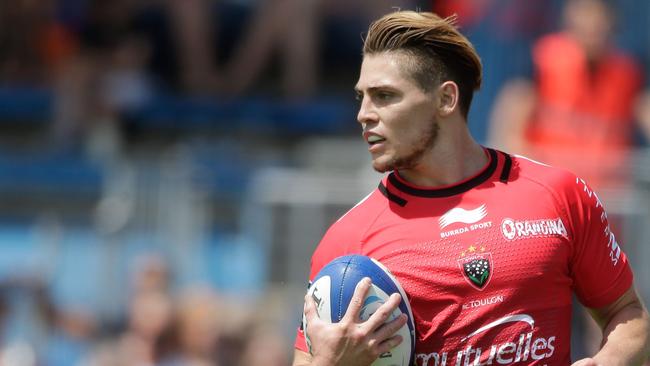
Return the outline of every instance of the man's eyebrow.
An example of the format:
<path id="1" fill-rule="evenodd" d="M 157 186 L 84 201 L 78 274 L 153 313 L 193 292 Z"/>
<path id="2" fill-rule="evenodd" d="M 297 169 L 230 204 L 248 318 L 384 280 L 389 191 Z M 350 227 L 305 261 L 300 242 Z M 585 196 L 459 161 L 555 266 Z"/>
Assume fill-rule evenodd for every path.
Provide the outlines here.
<path id="1" fill-rule="evenodd" d="M 382 89 L 391 88 L 387 85 L 381 84 L 382 85 L 371 86 L 367 88 L 368 93 L 369 92 L 373 92 Z M 355 86 L 353 90 L 357 93 L 363 93 L 363 90 Z"/>

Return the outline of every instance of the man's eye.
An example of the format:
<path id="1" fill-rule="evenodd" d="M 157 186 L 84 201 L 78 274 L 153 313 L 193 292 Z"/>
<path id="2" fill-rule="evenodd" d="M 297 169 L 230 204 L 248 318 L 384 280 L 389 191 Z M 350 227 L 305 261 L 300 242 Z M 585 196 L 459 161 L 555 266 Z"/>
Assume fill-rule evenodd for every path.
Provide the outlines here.
<path id="1" fill-rule="evenodd" d="M 381 100 L 387 100 L 391 98 L 393 94 L 385 92 L 379 92 L 381 93 L 377 93 L 377 98 L 379 98 Z"/>
<path id="2" fill-rule="evenodd" d="M 355 94 L 355 100 L 359 102 L 361 102 L 363 98 L 363 95 L 361 94 Z"/>

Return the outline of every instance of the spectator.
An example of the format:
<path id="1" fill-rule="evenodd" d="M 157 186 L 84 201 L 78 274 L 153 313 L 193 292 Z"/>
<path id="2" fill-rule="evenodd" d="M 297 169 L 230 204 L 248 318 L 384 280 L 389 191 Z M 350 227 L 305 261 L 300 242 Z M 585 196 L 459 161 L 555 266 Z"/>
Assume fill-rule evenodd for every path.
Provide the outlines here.
<path id="1" fill-rule="evenodd" d="M 174 329 L 175 333 L 174 341 L 175 346 L 163 355 L 161 365 L 166 366 L 215 366 L 220 365 L 218 343 L 221 332 L 220 324 L 221 320 L 220 301 L 216 294 L 208 289 L 195 289 L 181 295 L 176 306 Z"/>
<path id="2" fill-rule="evenodd" d="M 273 0 L 259 3 L 241 41 L 228 61 L 225 70 L 228 90 L 232 93 L 239 94 L 247 89 L 268 63 L 274 49 L 279 50 L 282 61 L 282 83 L 284 91 L 289 97 L 297 97 L 313 94 L 316 87 L 317 64 L 318 16 L 317 2 L 298 0 Z"/>
<path id="3" fill-rule="evenodd" d="M 470 129 L 480 141 L 485 141 L 488 133 L 488 118 L 496 97 L 502 85 L 511 79 L 530 75 L 532 68 L 530 57 L 531 44 L 542 35 L 555 28 L 561 0 L 531 0 L 523 2 L 516 0 L 452 0 L 438 1 L 432 0 L 431 4 L 435 13 L 445 16 L 457 15 L 460 28 L 477 47 L 484 69 L 490 71 L 485 73 L 481 89 L 474 97 L 469 117 Z"/>
<path id="4" fill-rule="evenodd" d="M 92 366 L 104 366 L 119 365 L 127 366 L 152 365 L 157 364 L 163 350 L 168 349 L 170 341 L 173 311 L 173 300 L 169 292 L 169 285 L 170 277 L 168 265 L 159 254 L 146 254 L 135 259 L 130 281 L 130 297 L 128 301 L 126 328 L 117 335 L 106 340 L 98 345 L 85 364 Z"/>
<path id="5" fill-rule="evenodd" d="M 612 12 L 603 0 L 569 0 L 564 10 L 564 30 L 543 37 L 534 45 L 533 58 L 535 70 L 535 81 L 515 80 L 504 86 L 493 110 L 490 137 L 493 143 L 507 150 L 518 152 L 552 165 L 562 166 L 574 171 L 601 191 L 605 188 L 624 186 L 630 175 L 626 167 L 629 151 L 633 147 L 635 112 L 642 86 L 642 74 L 639 66 L 635 60 L 614 47 L 611 42 L 613 26 Z"/>
<path id="6" fill-rule="evenodd" d="M 52 0 L 40 1 L 0 2 L 0 55 L 0 80 L 5 83 L 17 85 L 43 86 L 51 82 L 51 77 L 65 61 L 74 54 L 77 47 L 77 41 L 72 31 L 62 22 L 56 18 L 56 2 Z"/>
<path id="7" fill-rule="evenodd" d="M 254 366 L 258 365 L 275 366 L 282 366 L 290 364 L 287 348 L 287 343 L 283 341 L 282 335 L 278 334 L 277 329 L 266 325 L 261 325 L 256 328 L 248 341 L 245 349 L 242 355 L 242 360 L 239 366 Z"/>
<path id="8" fill-rule="evenodd" d="M 226 22 L 225 18 L 233 7 L 227 4 L 217 7 L 217 13 L 210 18 L 209 2 L 205 0 L 179 1 L 170 2 L 172 19 L 179 44 L 184 86 L 190 91 L 218 89 L 231 96 L 235 96 L 250 93 L 254 85 L 259 86 L 265 79 L 263 72 L 268 71 L 275 57 L 279 59 L 279 90 L 288 98 L 303 98 L 315 94 L 321 72 L 321 63 L 330 62 L 345 51 L 345 45 L 338 44 L 334 54 L 320 56 L 320 47 L 330 35 L 324 31 L 330 23 L 360 31 L 378 12 L 397 6 L 411 6 L 414 2 L 409 0 L 391 1 L 360 1 L 352 3 L 341 1 L 272 0 L 262 2 L 244 1 L 249 18 L 239 35 L 231 52 L 224 52 L 224 37 L 210 33 L 209 21 Z M 215 65 L 214 52 L 210 52 L 216 41 L 217 58 L 223 60 L 223 65 Z M 353 48 L 355 55 L 359 45 L 355 44 Z M 278 89 L 273 85 L 273 92 Z"/>
<path id="9" fill-rule="evenodd" d="M 55 96 L 53 134 L 56 146 L 60 148 L 83 148 L 90 157 L 101 162 L 107 162 L 118 156 L 122 148 L 124 123 L 124 116 L 146 104 L 153 95 L 154 84 L 149 75 L 147 67 L 151 57 L 151 43 L 135 26 L 135 19 L 142 4 L 123 1 L 100 1 L 91 2 L 82 27 L 79 52 L 66 63 L 55 83 Z"/>

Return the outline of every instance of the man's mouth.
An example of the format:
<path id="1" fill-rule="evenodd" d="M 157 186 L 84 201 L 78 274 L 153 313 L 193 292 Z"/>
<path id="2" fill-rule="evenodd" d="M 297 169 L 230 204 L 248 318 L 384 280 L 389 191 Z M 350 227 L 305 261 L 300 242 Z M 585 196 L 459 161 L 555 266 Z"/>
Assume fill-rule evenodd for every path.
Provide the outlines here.
<path id="1" fill-rule="evenodd" d="M 373 145 L 385 141 L 385 139 L 379 136 L 375 135 L 372 135 L 367 138 L 367 140 L 368 144 Z"/>

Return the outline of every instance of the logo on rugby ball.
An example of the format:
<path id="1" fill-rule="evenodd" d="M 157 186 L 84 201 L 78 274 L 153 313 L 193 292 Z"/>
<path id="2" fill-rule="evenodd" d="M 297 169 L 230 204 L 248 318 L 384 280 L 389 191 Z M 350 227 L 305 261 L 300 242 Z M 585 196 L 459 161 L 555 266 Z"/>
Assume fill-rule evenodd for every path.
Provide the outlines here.
<path id="1" fill-rule="evenodd" d="M 402 299 L 399 305 L 388 317 L 388 322 L 403 314 L 407 314 L 408 320 L 397 332 L 404 341 L 390 350 L 382 354 L 373 362 L 371 366 L 409 366 L 413 364 L 415 353 L 415 327 L 413 314 L 407 296 L 396 277 L 378 260 L 360 254 L 351 254 L 336 258 L 324 266 L 315 276 L 312 285 L 309 289 L 307 295 L 313 297 L 318 304 L 318 318 L 329 323 L 336 323 L 342 320 L 351 303 L 356 288 L 362 279 L 368 277 L 372 280 L 372 284 L 368 290 L 359 314 L 362 321 L 368 319 L 394 293 L 399 293 Z M 305 340 L 310 353 L 312 352 L 311 343 L 309 336 L 309 324 L 303 314 L 303 328 L 305 332 Z"/>

